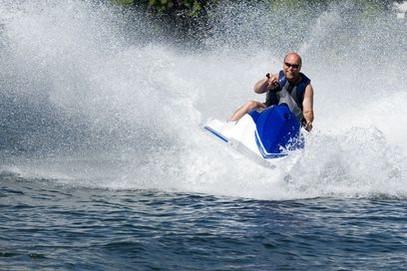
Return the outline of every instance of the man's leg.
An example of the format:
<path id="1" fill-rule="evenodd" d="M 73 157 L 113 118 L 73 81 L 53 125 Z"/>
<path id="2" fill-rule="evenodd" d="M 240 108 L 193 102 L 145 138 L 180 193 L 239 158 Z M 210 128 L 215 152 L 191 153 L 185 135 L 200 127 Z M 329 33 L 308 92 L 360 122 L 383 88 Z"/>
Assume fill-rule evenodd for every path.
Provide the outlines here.
<path id="1" fill-rule="evenodd" d="M 263 103 L 256 101 L 248 101 L 248 102 L 236 110 L 234 114 L 231 116 L 230 121 L 236 121 L 243 117 L 245 114 L 254 109 L 259 108 L 265 108 L 265 106 Z"/>

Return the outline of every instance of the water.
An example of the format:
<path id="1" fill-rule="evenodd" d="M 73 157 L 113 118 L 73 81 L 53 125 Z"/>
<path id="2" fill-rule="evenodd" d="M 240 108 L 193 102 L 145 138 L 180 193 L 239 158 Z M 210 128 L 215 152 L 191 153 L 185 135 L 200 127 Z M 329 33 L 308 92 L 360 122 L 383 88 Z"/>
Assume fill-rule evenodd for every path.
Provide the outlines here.
<path id="1" fill-rule="evenodd" d="M 350 0 L 324 7 L 304 5 L 295 9 L 283 9 L 264 16 L 264 10 L 271 8 L 257 4 L 226 4 L 210 10 L 209 33 L 191 46 L 166 38 L 159 27 L 142 14 L 131 16 L 111 6 L 87 1 L 16 1 L 0 0 L 0 7 L 0 181 L 1 228 L 0 241 L 0 270 L 121 270 L 125 269 L 144 270 L 398 270 L 407 269 L 406 220 L 404 216 L 407 196 L 405 106 L 407 79 L 406 24 L 390 11 L 366 10 Z M 312 80 L 315 91 L 315 129 L 306 138 L 306 148 L 293 167 L 284 166 L 274 170 L 264 168 L 225 148 L 202 130 L 202 124 L 210 117 L 225 119 L 246 99 L 264 99 L 252 93 L 252 84 L 266 73 L 280 69 L 282 56 L 289 50 L 299 51 L 304 61 L 303 70 Z M 284 35 L 288 29 L 292 35 Z"/>
<path id="2" fill-rule="evenodd" d="M 404 200 L 379 198 L 369 199 L 342 199 L 324 198 L 287 201 L 259 200 L 186 193 L 171 193 L 147 190 L 113 190 L 78 188 L 54 185 L 47 180 L 22 180 L 15 176 L 3 174 L 1 187 L 2 211 L 1 263 L 4 270 L 46 269 L 105 270 L 248 270 L 256 269 L 279 270 L 402 270 L 406 266 L 406 226 L 404 217 L 406 205 Z"/>

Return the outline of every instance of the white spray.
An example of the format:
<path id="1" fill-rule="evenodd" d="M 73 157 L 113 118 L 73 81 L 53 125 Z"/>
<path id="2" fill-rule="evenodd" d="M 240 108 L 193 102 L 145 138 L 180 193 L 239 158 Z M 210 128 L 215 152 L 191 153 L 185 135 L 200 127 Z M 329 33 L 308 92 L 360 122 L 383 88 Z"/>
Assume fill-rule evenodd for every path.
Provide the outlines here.
<path id="1" fill-rule="evenodd" d="M 22 1 L 18 3 L 2 0 L 0 8 L 0 85 L 2 96 L 2 168 L 14 171 L 28 178 L 54 179 L 67 184 L 115 189 L 155 189 L 268 199 L 284 199 L 331 196 L 365 196 L 406 197 L 406 142 L 407 130 L 404 126 L 406 91 L 406 24 L 391 14 L 380 12 L 368 15 L 349 2 L 329 7 L 322 12 L 312 7 L 272 11 L 270 7 L 229 3 L 211 11 L 210 31 L 204 40 L 205 50 L 180 50 L 175 46 L 163 43 L 157 36 L 161 33 L 141 15 L 130 26 L 128 14 L 113 7 L 76 0 L 60 1 Z M 273 170 L 262 168 L 214 140 L 202 130 L 201 124 L 210 117 L 227 119 L 237 106 L 249 99 L 265 99 L 252 91 L 253 84 L 266 73 L 279 70 L 284 52 L 298 50 L 304 59 L 303 72 L 309 76 L 315 89 L 315 130 L 308 135 L 304 153 L 293 168 Z M 254 16 L 263 12 L 269 8 L 268 16 Z"/>

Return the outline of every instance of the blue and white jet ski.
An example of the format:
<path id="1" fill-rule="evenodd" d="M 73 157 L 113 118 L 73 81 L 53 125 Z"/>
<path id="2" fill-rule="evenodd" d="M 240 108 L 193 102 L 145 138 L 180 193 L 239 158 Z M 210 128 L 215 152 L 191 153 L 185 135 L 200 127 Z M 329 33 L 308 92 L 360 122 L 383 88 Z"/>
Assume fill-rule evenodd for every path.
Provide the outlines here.
<path id="1" fill-rule="evenodd" d="M 297 116 L 290 111 L 289 107 L 285 104 L 280 104 L 268 108 L 262 111 L 258 111 L 254 110 L 244 115 L 241 119 L 236 122 L 223 122 L 216 119 L 209 120 L 204 128 L 220 139 L 224 142 L 230 145 L 254 161 L 264 166 L 271 167 L 275 164 L 276 160 L 284 159 L 289 153 L 304 148 L 304 141 L 301 132 L 301 124 Z"/>

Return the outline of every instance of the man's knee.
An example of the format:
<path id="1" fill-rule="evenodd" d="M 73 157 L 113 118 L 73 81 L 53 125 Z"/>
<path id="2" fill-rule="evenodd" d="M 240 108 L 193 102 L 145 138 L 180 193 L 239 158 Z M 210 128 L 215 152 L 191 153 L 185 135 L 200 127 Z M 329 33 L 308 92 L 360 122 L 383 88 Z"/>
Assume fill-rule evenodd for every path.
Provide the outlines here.
<path id="1" fill-rule="evenodd" d="M 258 105 L 259 107 L 258 102 L 254 101 L 250 100 L 252 101 L 248 101 L 246 104 L 246 106 L 245 106 L 248 111 L 252 110 L 258 107 Z"/>

